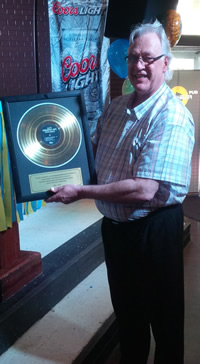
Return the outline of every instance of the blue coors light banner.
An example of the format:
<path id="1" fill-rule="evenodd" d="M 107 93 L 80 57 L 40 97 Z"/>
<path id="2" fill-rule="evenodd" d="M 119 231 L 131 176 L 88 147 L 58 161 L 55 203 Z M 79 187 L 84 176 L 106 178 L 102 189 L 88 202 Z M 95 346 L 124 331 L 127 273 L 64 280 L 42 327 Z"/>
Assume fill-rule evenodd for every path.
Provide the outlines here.
<path id="1" fill-rule="evenodd" d="M 109 45 L 109 40 L 104 37 L 104 31 L 108 4 L 108 0 L 102 0 L 52 1 L 48 0 L 50 32 L 51 58 L 52 88 L 52 92 L 65 91 L 70 91 L 83 89 L 86 106 L 88 120 L 91 133 L 95 127 L 98 118 L 102 112 L 104 103 L 108 93 L 109 77 L 109 66 L 107 60 L 107 52 Z"/>

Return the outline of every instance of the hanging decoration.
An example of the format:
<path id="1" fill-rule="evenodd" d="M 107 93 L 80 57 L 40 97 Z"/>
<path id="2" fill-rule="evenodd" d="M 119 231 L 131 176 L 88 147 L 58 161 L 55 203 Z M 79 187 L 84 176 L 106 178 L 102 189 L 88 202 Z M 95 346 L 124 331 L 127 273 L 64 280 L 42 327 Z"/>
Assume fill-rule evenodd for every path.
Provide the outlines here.
<path id="1" fill-rule="evenodd" d="M 170 42 L 170 46 L 173 47 L 177 44 L 181 37 L 182 25 L 181 18 L 180 14 L 173 9 L 169 9 L 171 10 L 167 10 L 166 15 L 166 21 L 165 30 L 168 38 Z"/>
<path id="2" fill-rule="evenodd" d="M 122 86 L 122 93 L 123 95 L 132 93 L 134 90 L 134 88 L 131 83 L 128 77 L 127 77 L 123 83 Z"/>
<path id="3" fill-rule="evenodd" d="M 125 58 L 127 54 L 129 43 L 130 42 L 126 39 L 118 39 L 111 43 L 111 44 L 108 50 L 108 60 L 111 68 L 114 73 L 121 78 L 124 79 L 128 76 L 128 66 L 126 61 Z"/>
<path id="4" fill-rule="evenodd" d="M 158 16 L 158 19 L 162 24 L 165 30 L 167 36 L 169 40 L 171 48 L 173 48 L 179 41 L 181 37 L 182 27 L 182 23 L 180 14 L 175 10 L 174 9 L 170 9 L 165 12 L 162 15 Z"/>

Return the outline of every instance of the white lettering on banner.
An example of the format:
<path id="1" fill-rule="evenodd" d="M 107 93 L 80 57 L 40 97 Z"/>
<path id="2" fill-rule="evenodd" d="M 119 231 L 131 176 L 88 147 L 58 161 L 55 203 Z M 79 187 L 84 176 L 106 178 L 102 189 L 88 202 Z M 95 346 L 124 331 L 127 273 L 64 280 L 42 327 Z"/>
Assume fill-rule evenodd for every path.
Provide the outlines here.
<path id="1" fill-rule="evenodd" d="M 77 90 L 82 89 L 86 87 L 91 83 L 98 82 L 99 80 L 99 71 L 94 71 L 96 72 L 89 72 L 86 76 L 82 76 L 72 80 L 68 83 L 66 85 L 66 90 Z"/>
<path id="2" fill-rule="evenodd" d="M 192 95 L 179 95 L 178 97 L 182 100 L 187 100 L 192 99 Z"/>
<path id="3" fill-rule="evenodd" d="M 99 7 L 100 8 L 96 7 L 98 8 L 88 8 L 88 14 L 91 15 L 100 15 L 101 13 L 101 8 Z"/>
<path id="4" fill-rule="evenodd" d="M 198 90 L 191 90 L 190 89 L 189 94 L 196 95 L 198 94 Z"/>

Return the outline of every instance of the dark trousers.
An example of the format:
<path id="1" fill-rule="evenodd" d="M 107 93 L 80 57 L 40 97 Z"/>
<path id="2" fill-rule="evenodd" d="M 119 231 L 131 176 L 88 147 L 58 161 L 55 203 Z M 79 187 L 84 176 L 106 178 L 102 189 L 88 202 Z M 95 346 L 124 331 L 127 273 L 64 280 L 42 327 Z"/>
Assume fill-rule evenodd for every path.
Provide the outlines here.
<path id="1" fill-rule="evenodd" d="M 182 205 L 178 204 L 160 209 L 146 217 L 133 222 L 117 223 L 107 218 L 103 218 L 102 231 L 107 269 L 112 302 L 119 326 L 121 351 L 122 355 L 121 364 L 147 364 L 150 347 L 150 327 L 154 336 L 156 345 L 154 364 L 183 364 L 184 338 L 184 290 L 183 267 L 183 216 Z"/>

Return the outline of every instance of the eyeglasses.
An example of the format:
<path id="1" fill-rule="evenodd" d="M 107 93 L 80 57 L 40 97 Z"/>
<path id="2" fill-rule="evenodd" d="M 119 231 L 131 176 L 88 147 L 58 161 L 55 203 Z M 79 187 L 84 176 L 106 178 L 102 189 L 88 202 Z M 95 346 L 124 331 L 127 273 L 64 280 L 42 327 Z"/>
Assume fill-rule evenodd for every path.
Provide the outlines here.
<path id="1" fill-rule="evenodd" d="M 143 63 L 147 65 L 152 63 L 158 60 L 162 57 L 166 55 L 164 54 L 161 55 L 156 57 L 144 56 L 129 55 L 125 57 L 125 61 L 126 60 L 128 64 L 132 64 L 136 65 L 137 64 L 139 60 L 143 62 Z"/>

